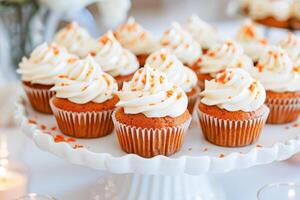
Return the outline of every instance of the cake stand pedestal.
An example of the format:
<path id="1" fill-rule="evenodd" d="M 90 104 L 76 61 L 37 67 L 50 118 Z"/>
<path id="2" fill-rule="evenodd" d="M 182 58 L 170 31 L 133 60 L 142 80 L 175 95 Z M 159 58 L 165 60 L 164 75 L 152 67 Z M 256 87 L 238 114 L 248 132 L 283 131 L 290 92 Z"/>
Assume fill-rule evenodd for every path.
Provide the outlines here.
<path id="1" fill-rule="evenodd" d="M 253 166 L 265 164 L 286 159 L 300 151 L 300 121 L 284 125 L 267 125 L 257 143 L 243 148 L 228 148 L 220 147 L 210 144 L 203 138 L 199 125 L 189 129 L 185 141 L 181 150 L 170 157 L 158 156 L 148 159 L 140 157 L 134 154 L 127 154 L 122 151 L 118 145 L 115 133 L 105 137 L 96 139 L 82 139 L 70 140 L 65 136 L 66 141 L 54 140 L 58 136 L 62 136 L 52 115 L 43 115 L 32 110 L 26 98 L 22 97 L 17 102 L 15 115 L 20 123 L 24 133 L 31 138 L 40 148 L 72 163 L 100 170 L 105 170 L 116 175 L 109 176 L 98 185 L 92 199 L 99 200 L 183 200 L 225 200 L 226 198 L 219 184 L 214 181 L 212 173 L 225 173 L 234 170 L 247 168 Z"/>

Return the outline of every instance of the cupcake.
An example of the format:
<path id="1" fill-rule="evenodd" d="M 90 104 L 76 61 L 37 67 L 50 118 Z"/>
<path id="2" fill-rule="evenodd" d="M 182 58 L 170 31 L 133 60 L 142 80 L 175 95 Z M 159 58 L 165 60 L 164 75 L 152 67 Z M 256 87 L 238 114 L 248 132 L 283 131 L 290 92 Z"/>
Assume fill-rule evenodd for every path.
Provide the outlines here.
<path id="1" fill-rule="evenodd" d="M 54 38 L 54 43 L 55 43 L 61 46 L 64 46 L 68 51 L 69 52 L 82 58 L 86 57 L 90 51 L 94 42 L 96 42 L 94 40 L 84 28 L 80 27 L 77 23 L 73 22 L 72 22 L 62 29 L 58 31 Z"/>
<path id="2" fill-rule="evenodd" d="M 23 57 L 21 62 L 19 63 L 19 67 L 18 71 L 21 75 L 22 83 L 23 87 L 32 106 L 35 110 L 44 113 L 51 114 L 52 112 L 49 103 L 49 99 L 55 94 L 54 91 L 50 91 L 50 88 L 54 86 L 55 81 L 55 77 L 65 71 L 69 63 L 74 62 L 77 58 L 69 54 L 66 49 L 58 46 L 54 44 L 48 45 L 47 43 L 43 43 L 34 49 L 29 58 Z"/>
<path id="3" fill-rule="evenodd" d="M 150 53 L 151 54 L 158 46 L 158 42 L 156 42 L 154 38 L 150 32 L 146 30 L 131 17 L 131 18 L 128 19 L 127 23 L 124 24 L 114 31 L 114 34 L 116 38 L 124 48 L 128 49 L 133 53 L 135 54 L 139 62 L 140 66 L 144 66 L 146 60 Z"/>
<path id="4" fill-rule="evenodd" d="M 227 40 L 222 43 L 215 45 L 211 48 L 210 48 L 206 54 L 202 56 L 202 59 L 198 63 L 198 69 L 196 70 L 199 82 L 201 89 L 203 89 L 205 80 L 210 80 L 214 78 L 216 74 L 228 68 L 242 68 L 248 71 L 253 67 L 253 63 L 250 57 L 244 54 L 243 49 L 239 44 L 231 40 Z"/>
<path id="5" fill-rule="evenodd" d="M 125 82 L 121 91 L 116 92 L 120 100 L 117 104 L 118 108 L 113 115 L 113 119 L 119 143 L 122 149 L 128 153 L 133 153 L 143 157 L 152 157 L 158 155 L 163 155 L 168 156 L 178 151 L 181 147 L 187 130 L 191 121 L 191 116 L 187 109 L 188 99 L 185 93 L 181 88 L 176 86 L 169 82 L 165 74 L 146 65 L 145 67 L 138 70 L 134 75 L 133 79 L 129 82 Z"/>
<path id="6" fill-rule="evenodd" d="M 98 41 L 94 46 L 91 54 L 99 65 L 101 66 L 103 70 L 113 76 L 116 80 L 121 89 L 123 82 L 131 80 L 132 76 L 139 67 L 138 61 L 135 55 L 126 49 L 122 48 L 121 44 L 117 41 L 112 32 L 109 32 L 104 35 L 98 39 Z"/>
<path id="7" fill-rule="evenodd" d="M 261 82 L 265 89 L 267 94 L 266 103 L 270 110 L 270 114 L 267 123 L 275 124 L 279 124 L 286 123 L 294 121 L 298 118 L 300 111 L 300 67 L 295 67 L 285 51 L 279 47 L 271 46 L 266 49 L 266 50 L 261 56 L 256 66 L 252 71 L 252 76 Z"/>
<path id="8" fill-rule="evenodd" d="M 204 21 L 201 19 L 200 19 L 198 15 L 191 15 L 193 16 L 189 17 L 184 27 L 200 45 L 204 54 L 208 51 L 207 50 L 217 43 L 218 43 L 218 39 L 217 30 L 209 24 Z"/>
<path id="9" fill-rule="evenodd" d="M 65 134 L 72 137 L 81 138 L 95 138 L 105 136 L 111 133 L 114 127 L 111 116 L 115 108 L 115 106 L 118 101 L 118 97 L 114 93 L 118 90 L 117 82 L 108 74 L 102 71 L 101 67 L 97 64 L 91 56 L 89 56 L 84 59 L 76 61 L 68 71 L 67 73 L 59 75 L 51 91 L 56 92 L 56 95 L 49 101 L 60 130 Z"/>
<path id="10" fill-rule="evenodd" d="M 201 47 L 197 41 L 193 39 L 192 35 L 185 30 L 177 23 L 173 23 L 171 28 L 170 28 L 164 32 L 163 36 L 161 38 L 160 43 L 162 47 L 167 49 L 171 52 L 185 65 L 193 69 L 194 69 L 202 55 L 202 52 Z"/>
<path id="11" fill-rule="evenodd" d="M 300 1 L 298 0 L 296 0 L 292 2 L 291 18 L 290 23 L 290 28 L 295 29 L 300 29 L 300 11 L 299 13 L 300 7 Z"/>
<path id="12" fill-rule="evenodd" d="M 293 33 L 289 33 L 278 42 L 278 46 L 285 50 L 292 62 L 294 63 L 299 59 L 300 53 L 300 41 Z"/>
<path id="13" fill-rule="evenodd" d="M 289 20 L 291 16 L 291 1 L 289 0 L 253 0 L 250 4 L 249 11 L 249 16 L 258 23 L 268 26 L 282 28 L 289 28 Z"/>
<path id="14" fill-rule="evenodd" d="M 257 62 L 257 61 L 259 57 L 268 45 L 268 41 L 264 38 L 257 28 L 255 24 L 250 20 L 247 20 L 240 28 L 237 33 L 236 38 L 236 39 L 243 48 L 246 55 L 247 54 L 253 61 L 253 62 Z"/>
<path id="15" fill-rule="evenodd" d="M 248 72 L 242 69 L 234 68 L 230 68 L 221 73 L 218 73 L 215 79 L 205 82 L 205 90 L 200 94 L 202 97 L 201 101 L 198 106 L 198 114 L 203 134 L 208 141 L 218 146 L 233 147 L 239 147 L 249 145 L 255 142 L 259 138 L 268 116 L 269 111 L 268 107 L 264 105 L 266 94 L 262 85 L 257 81 L 252 78 Z"/>
<path id="16" fill-rule="evenodd" d="M 197 84 L 197 76 L 194 71 L 187 67 L 182 64 L 177 57 L 165 49 L 161 49 L 151 54 L 146 61 L 147 62 L 145 63 L 153 68 L 165 73 L 169 81 L 178 86 L 182 88 L 187 95 L 188 99 L 188 109 L 190 113 L 193 113 L 194 106 L 197 99 L 199 90 Z"/>

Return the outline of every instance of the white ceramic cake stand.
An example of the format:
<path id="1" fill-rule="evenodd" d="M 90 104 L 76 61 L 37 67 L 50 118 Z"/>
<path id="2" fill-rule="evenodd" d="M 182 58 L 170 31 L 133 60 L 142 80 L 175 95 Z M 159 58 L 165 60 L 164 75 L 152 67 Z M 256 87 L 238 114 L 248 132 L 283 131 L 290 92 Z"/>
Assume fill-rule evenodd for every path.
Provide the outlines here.
<path id="1" fill-rule="evenodd" d="M 78 139 L 74 142 L 69 143 L 65 142 L 55 142 L 53 138 L 60 133 L 58 129 L 53 131 L 50 127 L 55 127 L 56 123 L 53 116 L 40 114 L 32 110 L 26 98 L 21 97 L 17 103 L 16 110 L 16 117 L 21 124 L 23 130 L 40 148 L 66 160 L 72 163 L 110 172 L 117 175 L 111 176 L 104 181 L 99 188 L 98 196 L 93 199 L 101 199 L 110 200 L 114 199 L 127 200 L 219 200 L 227 199 L 216 182 L 215 184 L 208 174 L 213 173 L 224 173 L 233 170 L 246 168 L 257 165 L 265 164 L 289 158 L 300 150 L 300 131 L 299 122 L 285 125 L 268 125 L 264 128 L 263 133 L 258 142 L 253 145 L 241 148 L 224 148 L 213 145 L 205 141 L 201 133 L 199 126 L 195 126 L 188 131 L 184 144 L 181 150 L 170 157 L 158 156 L 150 159 L 146 159 L 133 154 L 127 154 L 122 151 L 119 146 L 116 139 L 115 133 L 103 138 L 95 139 Z M 74 149 L 75 144 L 82 144 L 83 148 Z M 37 121 L 36 125 L 28 122 L 33 119 Z"/>

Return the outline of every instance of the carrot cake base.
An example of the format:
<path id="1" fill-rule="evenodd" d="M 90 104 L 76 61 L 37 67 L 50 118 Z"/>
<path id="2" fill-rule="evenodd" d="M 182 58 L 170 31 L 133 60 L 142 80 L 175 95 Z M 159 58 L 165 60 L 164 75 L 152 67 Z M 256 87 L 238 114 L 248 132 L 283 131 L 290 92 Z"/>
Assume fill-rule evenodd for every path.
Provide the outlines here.
<path id="1" fill-rule="evenodd" d="M 142 55 L 137 55 L 137 57 L 140 67 L 144 67 L 144 66 L 146 62 L 147 57 L 148 59 L 149 54 L 140 54 Z"/>
<path id="2" fill-rule="evenodd" d="M 258 23 L 262 24 L 266 26 L 272 27 L 283 28 L 289 28 L 289 20 L 286 20 L 282 21 L 276 19 L 276 18 L 269 16 L 271 17 L 267 17 L 262 19 L 255 19 L 255 22 Z"/>
<path id="3" fill-rule="evenodd" d="M 121 89 L 123 85 L 123 82 L 127 82 L 131 80 L 134 74 L 133 72 L 132 74 L 121 76 L 122 75 L 114 77 L 117 82 L 119 90 L 120 89 Z"/>

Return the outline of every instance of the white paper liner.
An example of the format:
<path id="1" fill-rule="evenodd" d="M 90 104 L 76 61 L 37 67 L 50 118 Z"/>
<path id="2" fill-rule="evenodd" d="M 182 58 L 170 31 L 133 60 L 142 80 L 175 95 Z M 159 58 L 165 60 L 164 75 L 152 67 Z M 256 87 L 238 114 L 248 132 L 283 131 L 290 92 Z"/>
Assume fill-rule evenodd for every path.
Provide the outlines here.
<path id="1" fill-rule="evenodd" d="M 253 143 L 258 139 L 265 124 L 269 113 L 269 108 L 266 106 L 264 106 L 265 111 L 261 117 L 247 120 L 226 120 L 217 118 L 200 111 L 200 109 L 197 109 L 198 116 L 202 131 L 203 134 L 208 141 L 219 146 L 232 147 L 237 147 L 249 145 Z"/>
<path id="2" fill-rule="evenodd" d="M 157 155 L 163 155 L 168 156 L 178 151 L 181 147 L 183 143 L 185 134 L 191 122 L 191 118 L 182 124 L 178 126 L 173 127 L 159 128 L 151 129 L 153 128 L 145 128 L 127 125 L 120 122 L 116 119 L 115 115 L 118 110 L 117 108 L 113 114 L 112 118 L 116 131 L 119 143 L 121 147 L 125 152 L 130 153 L 136 154 L 143 157 L 153 157 Z"/>
<path id="3" fill-rule="evenodd" d="M 300 113 L 300 98 L 272 98 L 272 99 L 267 97 L 266 101 L 266 105 L 270 108 L 270 112 L 269 116 L 267 120 L 267 123 L 273 124 L 277 124 L 288 123 L 297 120 L 298 117 Z"/>
<path id="4" fill-rule="evenodd" d="M 33 108 L 38 111 L 44 113 L 51 114 L 52 112 L 49 102 L 50 99 L 55 95 L 55 91 L 51 91 L 48 89 L 46 89 L 32 88 L 24 84 L 23 83 L 23 87 L 30 102 Z"/>
<path id="5" fill-rule="evenodd" d="M 53 98 L 49 101 L 58 125 L 61 131 L 65 134 L 72 137 L 81 138 L 96 138 L 105 136 L 113 132 L 114 126 L 112 120 L 112 114 L 114 110 L 110 110 L 95 112 L 75 112 L 63 110 L 56 107 L 53 103 Z"/>

